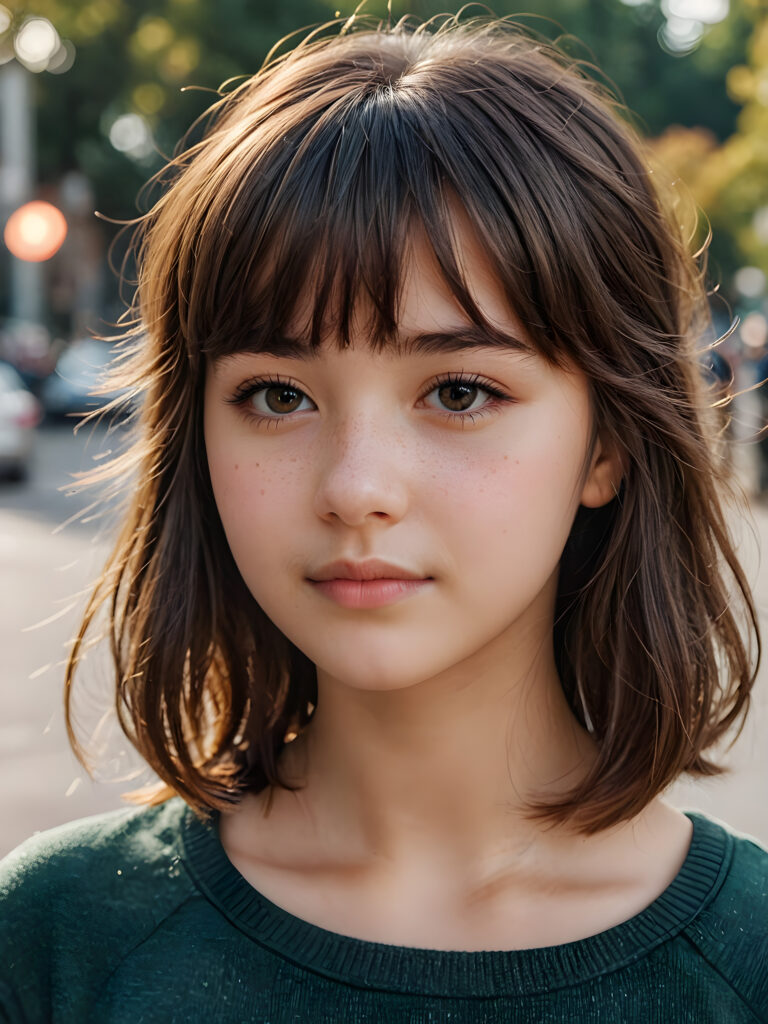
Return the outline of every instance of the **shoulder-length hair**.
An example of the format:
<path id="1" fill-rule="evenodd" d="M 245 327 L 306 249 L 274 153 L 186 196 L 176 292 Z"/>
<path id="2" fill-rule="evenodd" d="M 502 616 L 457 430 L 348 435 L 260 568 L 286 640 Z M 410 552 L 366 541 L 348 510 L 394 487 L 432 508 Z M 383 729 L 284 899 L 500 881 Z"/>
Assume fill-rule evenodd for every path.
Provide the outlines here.
<path id="1" fill-rule="evenodd" d="M 277 763 L 284 744 L 310 723 L 318 692 L 314 666 L 270 621 L 245 586 L 226 543 L 208 476 L 202 428 L 202 386 L 208 361 L 239 350 L 252 350 L 289 325 L 300 289 L 311 298 L 309 345 L 321 344 L 331 322 L 338 345 L 349 345 L 351 313 L 361 294 L 373 304 L 369 344 L 383 347 L 395 336 L 404 252 L 414 227 L 425 231 L 448 285 L 471 321 L 493 337 L 463 278 L 451 226 L 452 203 L 460 202 L 533 346 L 554 365 L 576 365 L 588 378 L 596 427 L 621 454 L 626 473 L 616 499 L 600 511 L 580 508 L 561 563 L 554 635 L 558 671 L 573 713 L 595 738 L 600 753 L 586 777 L 559 800 L 531 802 L 530 814 L 589 834 L 634 816 L 682 772 L 708 776 L 723 770 L 704 754 L 732 726 L 742 726 L 761 651 L 754 604 L 729 536 L 722 500 L 730 488 L 695 350 L 708 318 L 701 260 L 695 260 L 646 166 L 641 145 L 609 94 L 559 51 L 504 20 L 456 18 L 442 23 L 353 26 L 330 36 L 317 32 L 220 97 L 208 114 L 202 139 L 181 148 L 161 177 L 164 193 L 134 229 L 138 279 L 133 308 L 136 338 L 124 378 L 143 394 L 136 443 L 111 469 L 115 475 L 132 468 L 132 495 L 121 533 L 87 607 L 66 671 L 67 726 L 74 750 L 88 767 L 71 722 L 71 687 L 86 635 L 102 609 L 107 612 L 116 677 L 116 710 L 126 735 L 163 782 L 161 788 L 127 794 L 137 802 L 160 802 L 177 792 L 202 815 L 270 785 L 287 786 Z"/>

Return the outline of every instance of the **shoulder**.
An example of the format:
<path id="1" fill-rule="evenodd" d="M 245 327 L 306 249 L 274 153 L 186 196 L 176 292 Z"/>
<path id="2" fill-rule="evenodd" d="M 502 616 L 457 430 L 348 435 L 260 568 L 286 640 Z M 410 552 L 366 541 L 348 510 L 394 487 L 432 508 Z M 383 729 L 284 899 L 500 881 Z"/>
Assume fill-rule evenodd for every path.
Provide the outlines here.
<path id="1" fill-rule="evenodd" d="M 92 892 L 95 887 L 120 890 L 122 875 L 141 870 L 144 874 L 171 852 L 178 831 L 183 802 L 177 799 L 155 807 L 114 811 L 77 820 L 34 835 L 19 846 L 0 862 L 0 898 L 34 898 L 35 892 L 43 890 L 49 895 L 63 889 L 83 895 Z"/>
<path id="2" fill-rule="evenodd" d="M 722 882 L 715 895 L 697 920 L 702 926 L 705 922 L 713 932 L 724 936 L 733 930 L 732 922 L 737 921 L 736 933 L 746 941 L 757 945 L 768 955 L 768 850 L 754 837 L 734 831 L 716 820 L 707 817 L 710 828 L 722 831 L 728 839 L 722 869 Z"/>
<path id="3" fill-rule="evenodd" d="M 11 1019 L 46 1019 L 56 998 L 52 979 L 77 986 L 97 986 L 116 964 L 191 895 L 192 885 L 179 867 L 178 840 L 185 803 L 176 798 L 156 807 L 122 810 L 78 820 L 32 836 L 0 862 L 0 1020 L 6 1006 Z"/>
<path id="4" fill-rule="evenodd" d="M 717 882 L 710 898 L 685 930 L 686 937 L 709 967 L 734 990 L 760 1020 L 768 1020 L 768 851 L 754 837 L 736 832 L 714 819 L 697 814 L 698 820 L 711 835 L 720 839 L 724 853 Z"/>

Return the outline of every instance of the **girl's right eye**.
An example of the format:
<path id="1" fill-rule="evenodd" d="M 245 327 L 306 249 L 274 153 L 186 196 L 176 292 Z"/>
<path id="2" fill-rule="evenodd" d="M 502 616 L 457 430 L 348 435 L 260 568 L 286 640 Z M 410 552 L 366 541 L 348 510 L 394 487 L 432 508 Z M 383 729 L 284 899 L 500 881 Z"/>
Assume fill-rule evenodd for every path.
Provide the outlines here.
<path id="1" fill-rule="evenodd" d="M 232 404 L 241 407 L 246 415 L 259 420 L 276 420 L 288 414 L 314 407 L 314 403 L 298 388 L 286 381 L 275 378 L 263 378 L 244 382 L 228 401 Z M 302 407 L 302 402 L 309 402 L 309 406 Z"/>

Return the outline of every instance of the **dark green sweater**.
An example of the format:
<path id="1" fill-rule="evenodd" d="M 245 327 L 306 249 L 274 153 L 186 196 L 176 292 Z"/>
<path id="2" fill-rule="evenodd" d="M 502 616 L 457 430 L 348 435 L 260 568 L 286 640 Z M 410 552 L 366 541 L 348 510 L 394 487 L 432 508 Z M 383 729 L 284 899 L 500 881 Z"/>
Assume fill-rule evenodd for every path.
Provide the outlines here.
<path id="1" fill-rule="evenodd" d="M 178 797 L 158 807 L 120 811 L 78 821 L 32 837 L 0 864 L 0 1021 L 145 1024 L 257 1022 L 261 1024 L 493 1024 L 497 1022 L 583 1022 L 655 1024 L 751 1024 L 768 1022 L 768 852 L 749 839 L 737 836 L 702 815 L 693 814 L 693 843 L 677 878 L 653 904 L 632 919 L 598 935 L 559 946 L 513 951 L 436 951 L 368 942 L 333 933 L 293 916 L 262 897 L 231 865 L 218 839 L 215 820 L 204 826 Z"/>

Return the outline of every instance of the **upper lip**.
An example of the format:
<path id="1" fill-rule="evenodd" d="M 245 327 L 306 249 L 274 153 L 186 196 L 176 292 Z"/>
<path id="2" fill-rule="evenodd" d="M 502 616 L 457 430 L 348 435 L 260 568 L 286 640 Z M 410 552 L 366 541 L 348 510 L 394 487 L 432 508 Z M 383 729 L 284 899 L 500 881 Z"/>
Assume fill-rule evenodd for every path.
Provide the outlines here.
<path id="1" fill-rule="evenodd" d="M 340 560 L 329 563 L 311 574 L 310 579 L 316 582 L 337 579 L 346 579 L 362 581 L 380 579 L 426 579 L 424 575 L 378 559 L 371 559 L 360 562 L 356 562 L 348 560 Z"/>

